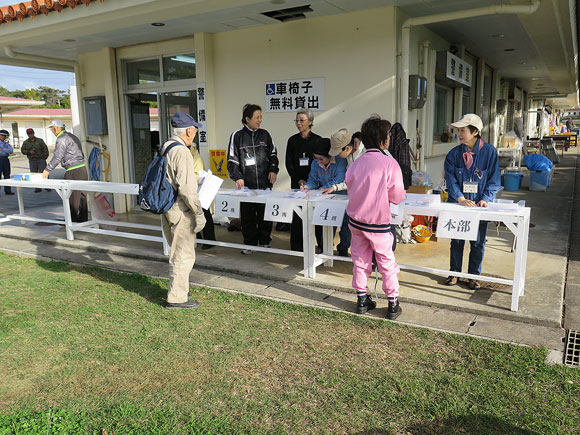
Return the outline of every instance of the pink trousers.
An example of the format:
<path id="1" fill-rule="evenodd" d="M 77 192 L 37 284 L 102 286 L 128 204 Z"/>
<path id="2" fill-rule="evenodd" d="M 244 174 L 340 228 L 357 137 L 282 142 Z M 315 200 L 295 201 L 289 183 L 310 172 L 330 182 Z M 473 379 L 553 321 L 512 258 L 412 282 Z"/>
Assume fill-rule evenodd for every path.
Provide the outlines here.
<path id="1" fill-rule="evenodd" d="M 399 282 L 397 276 L 400 270 L 392 250 L 393 240 L 394 235 L 390 232 L 386 233 L 376 233 L 364 232 L 349 225 L 352 237 L 351 244 L 351 254 L 353 262 L 353 276 L 352 285 L 359 295 L 368 291 L 368 279 L 372 272 L 372 256 L 374 251 L 376 264 L 379 272 L 382 276 L 382 287 L 384 292 L 387 297 L 398 297 L 399 293 Z"/>

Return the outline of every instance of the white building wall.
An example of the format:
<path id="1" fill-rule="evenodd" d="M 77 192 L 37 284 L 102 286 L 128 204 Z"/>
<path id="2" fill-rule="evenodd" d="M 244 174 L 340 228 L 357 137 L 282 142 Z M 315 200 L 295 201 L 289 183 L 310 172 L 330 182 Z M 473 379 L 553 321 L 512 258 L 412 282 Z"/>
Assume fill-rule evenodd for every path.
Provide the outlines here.
<path id="1" fill-rule="evenodd" d="M 114 49 L 106 49 L 80 56 L 81 82 L 78 87 L 81 97 L 103 95 L 107 97 L 109 136 L 100 138 L 111 154 L 111 181 L 129 181 L 132 173 L 122 83 L 122 60 L 136 59 L 192 49 L 196 50 L 198 81 L 206 82 L 209 144 L 201 153 L 207 165 L 208 149 L 227 149 L 230 133 L 240 127 L 242 107 L 247 103 L 255 103 L 264 107 L 262 127 L 270 132 L 277 147 L 280 161 L 280 173 L 276 189 L 289 189 L 289 178 L 284 163 L 287 139 L 297 132 L 293 121 L 296 113 L 274 113 L 265 111 L 265 83 L 271 81 L 321 77 L 325 79 L 325 110 L 315 112 L 314 132 L 327 137 L 335 130 L 345 127 L 354 132 L 369 115 L 376 113 L 394 123 L 398 120 L 399 95 L 397 44 L 400 37 L 399 25 L 406 17 L 395 6 L 377 9 L 290 22 L 214 34 L 200 34 L 190 37 Z M 442 176 L 444 156 L 456 143 L 434 144 L 432 130 L 435 52 L 449 49 L 450 42 L 444 40 L 423 26 L 411 30 L 410 73 L 420 73 L 421 45 L 424 40 L 430 41 L 430 57 L 427 77 L 430 91 L 426 105 L 427 129 L 422 138 L 423 151 L 426 157 L 425 168 L 437 182 Z M 422 115 L 420 109 L 409 112 L 409 136 L 413 149 L 416 144 L 416 120 Z M 224 187 L 230 187 L 234 184 L 227 181 Z"/>
<path id="2" fill-rule="evenodd" d="M 245 103 L 256 103 L 264 108 L 262 127 L 271 132 L 281 162 L 279 180 L 276 184 L 276 189 L 289 189 L 289 177 L 283 163 L 288 138 L 297 132 L 294 123 L 295 113 L 273 113 L 265 111 L 265 82 L 290 79 L 325 77 L 325 111 L 316 111 L 313 131 L 324 137 L 329 137 L 331 133 L 344 126 L 353 132 L 360 129 L 362 123 L 372 112 L 392 121 L 396 111 L 396 55 L 394 19 L 394 7 L 388 7 L 374 10 L 317 18 L 217 34 L 213 35 L 213 56 L 215 95 L 216 148 L 226 150 L 231 132 L 241 127 L 242 108 Z"/>

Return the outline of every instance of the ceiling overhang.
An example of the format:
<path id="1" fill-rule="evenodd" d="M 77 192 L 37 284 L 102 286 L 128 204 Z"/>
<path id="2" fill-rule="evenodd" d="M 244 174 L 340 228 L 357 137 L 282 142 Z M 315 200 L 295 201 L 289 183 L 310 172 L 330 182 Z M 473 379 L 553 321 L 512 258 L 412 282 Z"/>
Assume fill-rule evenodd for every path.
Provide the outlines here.
<path id="1" fill-rule="evenodd" d="M 238 29 L 276 24 L 281 25 L 279 21 L 263 14 L 277 10 L 309 5 L 312 12 L 304 13 L 306 19 L 387 6 L 398 6 L 407 17 L 417 17 L 502 4 L 529 4 L 530 0 L 274 0 L 267 1 L 247 0 L 174 0 L 170 2 L 158 0 L 106 0 L 101 3 L 93 2 L 90 7 L 80 7 L 17 22 L 0 25 L 0 44 L 12 46 L 15 52 L 55 59 L 57 66 L 44 62 L 53 69 L 58 68 L 58 60 L 76 61 L 80 54 L 99 50 L 104 47 L 119 47 L 189 36 L 199 32 L 216 33 Z M 452 44 L 461 44 L 472 54 L 482 59 L 504 77 L 533 95 L 550 94 L 575 94 L 577 90 L 577 57 L 576 0 L 542 0 L 537 12 L 530 15 L 496 15 L 431 24 L 427 27 Z M 0 63 L 33 67 L 33 62 L 10 58 L 0 50 Z M 151 26 L 154 21 L 165 26 Z M 63 66 L 63 70 L 71 70 L 71 66 Z"/>

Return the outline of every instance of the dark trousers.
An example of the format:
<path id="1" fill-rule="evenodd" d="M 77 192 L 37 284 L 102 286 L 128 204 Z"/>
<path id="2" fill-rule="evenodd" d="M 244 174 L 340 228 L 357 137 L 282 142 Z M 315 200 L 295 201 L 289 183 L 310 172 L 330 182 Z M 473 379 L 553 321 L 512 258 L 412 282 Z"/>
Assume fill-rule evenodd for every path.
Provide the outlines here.
<path id="1" fill-rule="evenodd" d="M 88 206 L 86 193 L 81 191 L 73 191 L 69 200 L 70 205 L 71 217 L 72 222 L 86 222 L 88 219 Z M 88 180 L 88 174 L 85 166 L 75 169 L 66 171 L 64 178 L 68 180 Z"/>
<path id="2" fill-rule="evenodd" d="M 294 212 L 291 224 L 290 233 L 290 246 L 291 250 L 296 251 L 303 251 L 303 230 L 302 219 Z"/>
<path id="3" fill-rule="evenodd" d="M 271 241 L 271 235 L 273 224 L 271 221 L 265 221 L 264 216 L 265 204 L 246 203 L 242 202 L 240 205 L 240 212 L 242 232 L 244 244 L 255 246 L 258 245 L 268 245 Z"/>
<path id="4" fill-rule="evenodd" d="M 30 172 L 35 173 L 41 173 L 43 172 L 47 165 L 47 164 L 46 160 L 42 159 L 31 159 L 30 158 L 29 163 Z"/>
<path id="5" fill-rule="evenodd" d="M 340 241 L 337 247 L 338 252 L 341 253 L 343 252 L 346 253 L 350 247 L 351 243 L 351 233 L 349 227 L 349 222 L 348 215 L 345 213 L 340 231 L 339 232 Z"/>
<path id="6" fill-rule="evenodd" d="M 488 222 L 486 221 L 480 221 L 478 232 L 478 236 L 476 241 L 470 241 L 471 248 L 469 253 L 468 272 L 470 274 L 480 275 L 484 253 Z M 465 240 L 461 240 L 451 239 L 450 258 L 450 270 L 456 272 L 461 272 L 462 270 L 463 251 L 464 251 Z"/>
<path id="7" fill-rule="evenodd" d="M 10 162 L 8 157 L 0 157 L 0 180 L 3 176 L 4 179 L 9 179 L 11 170 Z M 10 186 L 5 186 L 3 191 L 7 194 L 10 194 L 12 191 Z"/>
<path id="8" fill-rule="evenodd" d="M 215 235 L 215 231 L 213 219 L 211 212 L 208 210 L 203 209 L 205 220 L 206 218 L 206 224 L 200 233 L 197 234 L 198 238 L 206 240 L 210 240 L 214 241 L 216 240 Z"/>
<path id="9" fill-rule="evenodd" d="M 320 249 L 324 249 L 323 240 L 323 226 L 317 225 L 315 227 L 315 236 L 317 244 L 317 245 Z M 333 245 L 334 235 L 335 237 L 337 227 L 333 227 L 331 245 Z"/>

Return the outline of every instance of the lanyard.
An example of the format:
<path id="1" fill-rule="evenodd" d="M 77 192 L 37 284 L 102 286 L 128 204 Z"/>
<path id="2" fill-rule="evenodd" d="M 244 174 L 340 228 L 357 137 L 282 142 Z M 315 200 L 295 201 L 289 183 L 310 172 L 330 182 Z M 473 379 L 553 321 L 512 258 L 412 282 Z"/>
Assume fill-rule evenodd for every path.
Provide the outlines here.
<path id="1" fill-rule="evenodd" d="M 473 162 L 472 166 L 469 170 L 470 176 L 470 181 L 473 181 L 474 176 L 476 175 L 480 179 L 482 178 L 482 174 L 481 172 L 477 167 L 477 163 L 479 155 L 479 153 L 484 145 L 480 142 L 483 139 L 479 139 L 474 148 L 475 151 L 476 147 L 478 152 L 474 154 Z M 478 148 L 478 144 L 479 142 L 480 146 Z"/>

